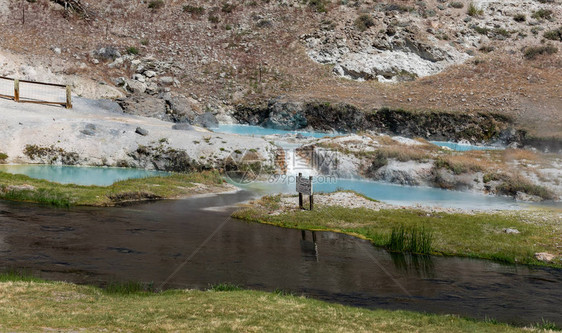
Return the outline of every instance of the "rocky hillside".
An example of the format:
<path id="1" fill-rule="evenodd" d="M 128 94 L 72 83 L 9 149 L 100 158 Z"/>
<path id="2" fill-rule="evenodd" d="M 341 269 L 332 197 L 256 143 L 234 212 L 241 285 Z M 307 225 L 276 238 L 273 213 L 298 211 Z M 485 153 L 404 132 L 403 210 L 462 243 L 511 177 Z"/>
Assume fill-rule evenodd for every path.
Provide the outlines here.
<path id="1" fill-rule="evenodd" d="M 0 0 L 0 75 L 57 82 L 72 82 L 76 92 L 86 97 L 121 98 L 120 103 L 126 112 L 157 117 L 166 120 L 205 124 L 217 121 L 230 121 L 236 105 L 260 105 L 280 95 L 293 102 L 312 102 L 346 103 L 367 111 L 387 107 L 393 109 L 446 111 L 450 113 L 490 113 L 506 115 L 513 119 L 515 126 L 541 138 L 562 138 L 562 45 L 561 38 L 562 6 L 559 0 L 463 1 L 435 0 L 418 1 L 320 0 L 190 1 L 161 0 L 139 1 L 81 1 L 84 11 L 66 10 L 59 0 L 18 1 Z"/>

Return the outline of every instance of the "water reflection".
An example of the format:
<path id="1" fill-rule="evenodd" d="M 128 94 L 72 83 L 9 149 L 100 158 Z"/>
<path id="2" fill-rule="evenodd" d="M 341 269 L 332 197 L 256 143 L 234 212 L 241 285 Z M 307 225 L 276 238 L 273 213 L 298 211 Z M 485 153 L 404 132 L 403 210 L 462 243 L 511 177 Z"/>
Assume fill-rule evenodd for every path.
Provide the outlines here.
<path id="1" fill-rule="evenodd" d="M 314 261 L 319 262 L 318 246 L 315 231 L 311 231 L 311 240 L 307 240 L 307 231 L 303 230 L 301 232 L 301 238 L 300 244 L 302 256 L 305 260 L 310 260 Z"/>
<path id="2" fill-rule="evenodd" d="M 397 271 L 404 274 L 413 275 L 423 279 L 435 278 L 435 268 L 432 257 L 427 255 L 421 255 L 398 253 L 392 253 L 391 251 L 390 256 L 395 267 Z"/>

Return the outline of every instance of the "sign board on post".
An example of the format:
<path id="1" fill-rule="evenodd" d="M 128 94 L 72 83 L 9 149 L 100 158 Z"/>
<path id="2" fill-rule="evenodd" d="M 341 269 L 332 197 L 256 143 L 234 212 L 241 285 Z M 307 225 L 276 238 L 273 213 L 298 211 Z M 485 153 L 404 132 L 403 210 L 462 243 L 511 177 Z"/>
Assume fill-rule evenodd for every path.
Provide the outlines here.
<path id="1" fill-rule="evenodd" d="M 298 177 L 296 179 L 296 190 L 299 194 L 299 208 L 303 209 L 303 194 L 309 195 L 310 201 L 310 210 L 313 210 L 313 189 L 312 176 L 308 177 L 308 179 L 303 177 L 302 178 L 302 173 L 299 173 Z"/>
<path id="2" fill-rule="evenodd" d="M 308 178 L 309 179 L 300 176 L 300 173 L 296 180 L 296 192 L 308 195 L 312 195 L 312 177 Z"/>

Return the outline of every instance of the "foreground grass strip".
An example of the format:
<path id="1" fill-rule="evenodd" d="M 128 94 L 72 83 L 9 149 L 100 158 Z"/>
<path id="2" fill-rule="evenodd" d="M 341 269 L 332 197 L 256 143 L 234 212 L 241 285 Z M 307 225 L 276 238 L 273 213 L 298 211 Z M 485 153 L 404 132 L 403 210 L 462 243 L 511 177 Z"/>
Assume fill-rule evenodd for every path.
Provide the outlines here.
<path id="1" fill-rule="evenodd" d="M 18 201 L 38 203 L 61 207 L 66 207 L 74 205 L 107 206 L 128 201 L 151 200 L 165 198 L 173 198 L 192 195 L 195 183 L 212 186 L 220 186 L 224 182 L 219 173 L 215 171 L 185 174 L 173 173 L 167 176 L 152 177 L 119 181 L 108 187 L 96 186 L 82 186 L 71 184 L 61 184 L 28 177 L 24 175 L 17 175 L 0 172 L 0 199 Z"/>
<path id="2" fill-rule="evenodd" d="M 233 217 L 249 221 L 264 223 L 283 227 L 310 230 L 322 230 L 340 232 L 361 237 L 370 240 L 374 245 L 398 251 L 410 249 L 398 240 L 397 230 L 427 230 L 431 239 L 431 253 L 436 254 L 462 256 L 495 260 L 508 263 L 518 263 L 562 267 L 561 257 L 562 251 L 558 246 L 562 240 L 562 226 L 559 222 L 560 213 L 536 212 L 510 212 L 491 214 L 429 213 L 425 211 L 412 209 L 389 209 L 377 211 L 363 208 L 346 208 L 338 206 L 319 206 L 313 211 L 288 211 L 275 216 L 270 213 L 279 208 L 277 196 L 263 198 L 252 207 L 242 209 L 234 213 Z M 547 252 L 557 256 L 558 260 L 546 265 L 533 257 L 536 252 Z M 508 228 L 518 229 L 519 234 L 508 234 L 503 231 Z M 400 245 L 395 248 L 391 245 L 393 241 Z M 392 235 L 393 229 L 395 233 L 393 240 Z"/>
<path id="3" fill-rule="evenodd" d="M 97 288 L 64 283 L 12 282 L 0 282 L 0 331 L 84 330 L 89 331 L 105 330 L 110 331 L 240 331 L 246 332 L 263 331 L 279 331 L 372 332 L 528 332 L 532 331 L 491 322 L 482 322 L 449 315 L 432 315 L 404 311 L 370 310 L 349 307 L 278 293 L 237 290 L 231 291 L 169 291 L 157 294 L 144 292 L 122 293 L 109 293 Z"/>

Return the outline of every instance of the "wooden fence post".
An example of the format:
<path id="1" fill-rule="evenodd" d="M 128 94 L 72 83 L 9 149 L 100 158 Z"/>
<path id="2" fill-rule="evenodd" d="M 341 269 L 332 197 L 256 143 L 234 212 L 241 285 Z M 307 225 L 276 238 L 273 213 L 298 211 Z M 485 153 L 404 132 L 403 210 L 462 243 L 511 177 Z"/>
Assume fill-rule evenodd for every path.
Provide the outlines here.
<path id="1" fill-rule="evenodd" d="M 20 94 L 19 83 L 19 79 L 15 79 L 14 82 L 14 101 L 19 102 Z"/>
<path id="2" fill-rule="evenodd" d="M 72 93 L 71 87 L 72 86 L 68 85 L 66 87 L 66 107 L 67 109 L 71 109 L 72 108 L 71 91 Z"/>
<path id="3" fill-rule="evenodd" d="M 309 176 L 309 180 L 311 185 L 310 185 L 311 187 L 311 191 L 309 199 L 310 203 L 310 208 L 311 212 L 313 210 L 314 202 L 314 197 L 312 187 L 312 183 L 313 177 L 311 176 Z"/>
<path id="4" fill-rule="evenodd" d="M 299 208 L 302 209 L 303 209 L 303 195 L 300 191 L 299 193 Z M 299 180 L 302 176 L 302 173 L 299 173 L 298 178 L 299 176 Z"/>

